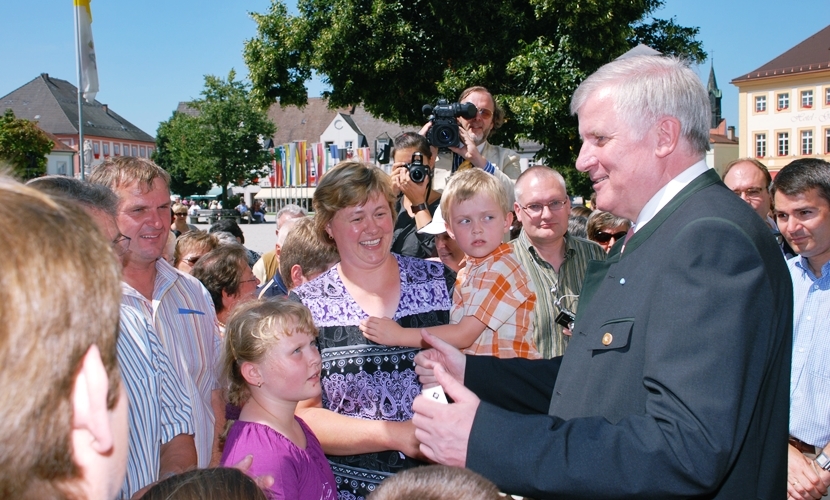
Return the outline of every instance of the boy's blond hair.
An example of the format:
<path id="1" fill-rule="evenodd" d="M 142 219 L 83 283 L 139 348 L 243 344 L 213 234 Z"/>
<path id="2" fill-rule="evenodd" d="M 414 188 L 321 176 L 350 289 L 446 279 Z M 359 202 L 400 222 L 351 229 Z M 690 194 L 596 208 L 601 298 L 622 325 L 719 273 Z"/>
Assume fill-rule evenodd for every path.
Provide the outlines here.
<path id="1" fill-rule="evenodd" d="M 501 182 L 492 175 L 478 168 L 470 168 L 470 169 L 458 172 L 452 176 L 442 194 L 440 206 L 445 221 L 449 221 L 452 216 L 452 207 L 456 204 L 470 199 L 479 194 L 485 194 L 497 203 L 506 216 L 511 211 L 508 196 Z"/>

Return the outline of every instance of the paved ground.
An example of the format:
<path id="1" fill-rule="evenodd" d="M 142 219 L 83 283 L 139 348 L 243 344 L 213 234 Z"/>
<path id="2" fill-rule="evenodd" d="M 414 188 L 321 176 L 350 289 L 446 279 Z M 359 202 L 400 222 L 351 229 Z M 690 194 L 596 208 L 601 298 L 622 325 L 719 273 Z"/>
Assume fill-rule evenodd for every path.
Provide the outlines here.
<path id="1" fill-rule="evenodd" d="M 264 253 L 273 250 L 276 242 L 276 229 L 274 215 L 266 215 L 266 223 L 254 224 L 239 224 L 245 237 L 245 246 L 250 249 L 260 253 Z M 209 224 L 194 224 L 200 229 L 207 231 L 210 227 Z"/>

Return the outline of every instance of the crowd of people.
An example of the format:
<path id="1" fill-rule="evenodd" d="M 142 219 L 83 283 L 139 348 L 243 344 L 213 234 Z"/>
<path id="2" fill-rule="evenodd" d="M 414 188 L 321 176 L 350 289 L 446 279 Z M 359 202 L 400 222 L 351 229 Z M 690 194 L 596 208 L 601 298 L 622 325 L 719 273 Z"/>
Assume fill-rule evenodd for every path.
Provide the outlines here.
<path id="1" fill-rule="evenodd" d="M 476 105 L 474 118 L 459 118 L 461 142 L 444 162 L 422 134 L 406 133 L 394 139 L 392 174 L 358 161 L 343 161 L 322 177 L 313 196 L 313 216 L 294 204 L 278 211 L 275 249 L 262 255 L 244 247 L 244 235 L 234 220 L 220 220 L 205 232 L 187 223 L 188 205 L 171 202 L 169 174 L 147 159 L 117 156 L 96 167 L 87 182 L 58 176 L 36 179 L 25 185 L 0 177 L 0 280 L 0 386 L 4 395 L 0 485 L 1 498 L 275 498 L 310 499 L 499 498 L 499 491 L 531 498 L 822 498 L 830 484 L 830 406 L 827 392 L 830 299 L 830 164 L 818 159 L 795 160 L 773 177 L 757 159 L 736 159 L 719 174 L 707 166 L 709 100 L 696 74 L 680 61 L 669 57 L 636 56 L 606 64 L 579 86 L 571 103 L 583 141 L 576 167 L 590 176 L 596 194 L 590 208 L 573 205 L 563 175 L 543 165 L 520 170 L 517 154 L 486 142 L 504 114 L 485 87 L 471 87 L 459 99 Z M 438 384 L 451 404 L 426 399 L 420 392 Z M 263 220 L 243 203 L 237 209 L 252 222 Z"/>

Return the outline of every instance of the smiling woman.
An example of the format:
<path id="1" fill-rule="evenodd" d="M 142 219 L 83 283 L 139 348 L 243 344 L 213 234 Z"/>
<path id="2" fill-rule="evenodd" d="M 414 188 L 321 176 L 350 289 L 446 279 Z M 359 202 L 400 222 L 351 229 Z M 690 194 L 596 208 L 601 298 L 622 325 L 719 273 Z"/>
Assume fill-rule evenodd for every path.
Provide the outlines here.
<path id="1" fill-rule="evenodd" d="M 350 498 L 364 499 L 383 479 L 397 472 L 420 464 L 420 453 L 411 422 L 413 400 L 421 391 L 414 369 L 414 356 L 420 349 L 376 344 L 366 339 L 359 330 L 359 322 L 371 316 L 387 317 L 406 327 L 427 327 L 448 323 L 451 304 L 442 264 L 394 254 L 390 251 L 393 231 L 393 193 L 389 176 L 373 165 L 345 161 L 327 173 L 321 180 L 314 195 L 315 227 L 319 238 L 328 245 L 336 247 L 342 262 L 317 278 L 294 289 L 289 298 L 301 301 L 309 308 L 320 334 L 318 340 L 322 357 L 321 396 L 299 404 L 298 412 L 319 438 L 337 479 L 338 489 Z"/>

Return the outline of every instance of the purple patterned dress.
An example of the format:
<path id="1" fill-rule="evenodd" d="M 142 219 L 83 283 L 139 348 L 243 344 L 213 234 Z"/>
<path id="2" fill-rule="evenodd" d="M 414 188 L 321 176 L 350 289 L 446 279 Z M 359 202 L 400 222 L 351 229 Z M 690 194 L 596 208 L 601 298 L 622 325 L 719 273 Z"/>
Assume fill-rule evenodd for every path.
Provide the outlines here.
<path id="1" fill-rule="evenodd" d="M 321 378 L 323 407 L 340 414 L 370 420 L 405 421 L 412 418 L 412 401 L 420 392 L 421 387 L 414 371 L 414 357 L 420 349 L 379 345 L 366 339 L 358 328 L 359 322 L 368 316 L 346 291 L 335 266 L 314 280 L 293 290 L 291 295 L 309 308 L 320 333 L 318 342 L 322 357 L 322 373 Z M 451 304 L 442 264 L 393 254 L 397 258 L 401 282 L 401 297 L 393 320 L 405 327 L 429 327 L 448 323 Z M 395 449 L 381 452 L 347 456 L 327 456 L 336 480 L 340 500 L 364 499 L 384 479 L 399 471 L 423 464 Z"/>

